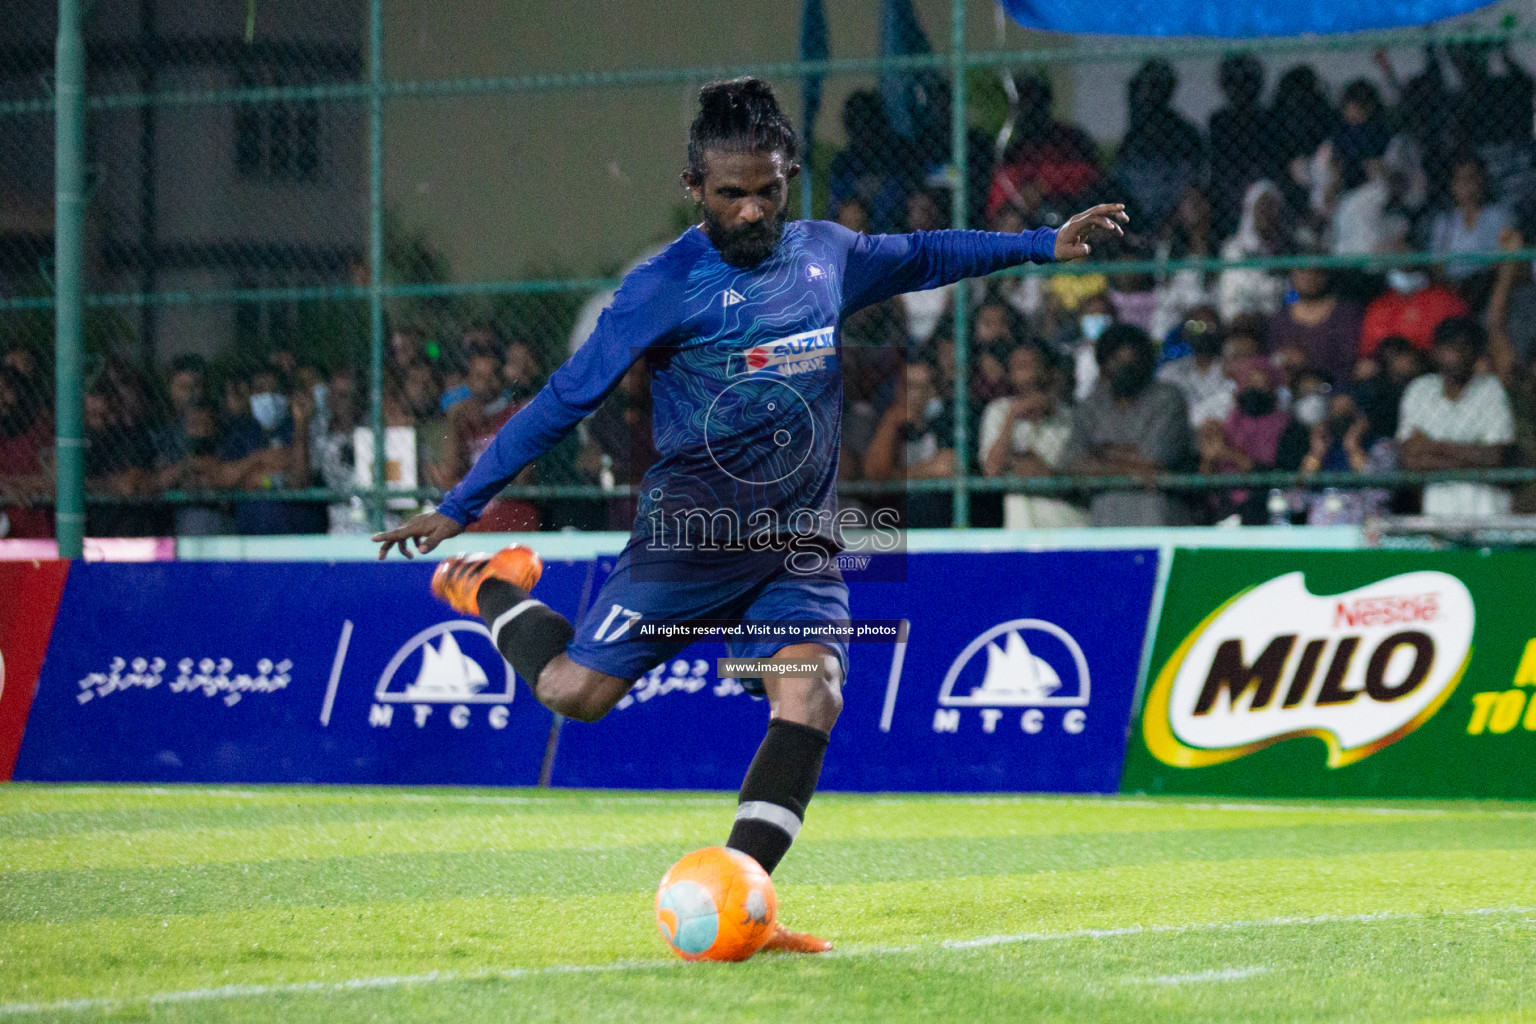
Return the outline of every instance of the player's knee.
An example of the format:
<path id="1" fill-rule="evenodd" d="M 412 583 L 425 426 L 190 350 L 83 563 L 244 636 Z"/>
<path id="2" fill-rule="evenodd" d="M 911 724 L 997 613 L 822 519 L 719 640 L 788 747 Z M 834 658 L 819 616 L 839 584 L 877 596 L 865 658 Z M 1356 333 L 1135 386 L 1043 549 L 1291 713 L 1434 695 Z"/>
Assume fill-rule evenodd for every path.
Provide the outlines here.
<path id="1" fill-rule="evenodd" d="M 818 677 L 811 679 L 803 692 L 799 701 L 798 717 L 804 719 L 803 723 L 828 732 L 832 729 L 843 708 L 841 667 L 836 658 L 826 657 L 823 673 Z"/>
<path id="2" fill-rule="evenodd" d="M 565 659 L 557 659 L 544 666 L 534 690 L 536 696 L 543 705 L 567 718 L 585 722 L 595 722 L 604 717 L 610 708 L 610 703 L 603 699 L 589 683 L 586 671 Z"/>

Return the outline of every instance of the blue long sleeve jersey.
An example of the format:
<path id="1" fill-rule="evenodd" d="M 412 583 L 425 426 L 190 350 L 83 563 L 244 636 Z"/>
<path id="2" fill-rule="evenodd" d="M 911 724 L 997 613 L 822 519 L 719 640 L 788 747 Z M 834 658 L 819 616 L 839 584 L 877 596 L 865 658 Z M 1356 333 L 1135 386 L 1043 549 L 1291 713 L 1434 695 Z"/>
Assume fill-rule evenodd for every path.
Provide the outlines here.
<path id="1" fill-rule="evenodd" d="M 660 509 L 770 519 L 781 529 L 804 534 L 807 513 L 824 523 L 837 512 L 835 488 L 840 442 L 842 395 L 839 340 L 842 317 L 903 292 L 929 289 L 1022 263 L 1052 261 L 1056 232 L 1048 227 L 1019 234 L 950 230 L 867 236 L 824 221 L 789 223 L 773 255 L 750 270 L 729 266 L 699 227 L 691 227 L 659 255 L 628 274 L 588 340 L 557 370 L 533 400 L 505 424 L 465 478 L 445 496 L 437 511 L 460 523 L 469 524 L 510 480 L 595 410 L 637 359 L 644 358 L 650 373 L 655 447 L 660 456 L 642 481 L 636 532 Z"/>

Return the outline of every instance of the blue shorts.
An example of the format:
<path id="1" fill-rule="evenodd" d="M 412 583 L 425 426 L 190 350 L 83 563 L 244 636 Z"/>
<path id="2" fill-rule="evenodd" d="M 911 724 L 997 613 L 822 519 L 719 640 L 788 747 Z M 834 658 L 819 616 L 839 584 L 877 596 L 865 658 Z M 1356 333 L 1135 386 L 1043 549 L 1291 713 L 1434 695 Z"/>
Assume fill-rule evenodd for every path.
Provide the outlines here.
<path id="1" fill-rule="evenodd" d="M 685 622 L 695 620 L 727 620 L 769 624 L 792 621 L 847 622 L 850 618 L 848 587 L 833 562 L 817 573 L 806 575 L 784 569 L 781 560 L 751 555 L 687 552 L 639 554 L 632 543 L 620 556 L 605 583 L 579 623 L 565 653 L 578 664 L 622 679 L 635 680 L 657 665 L 670 660 L 690 644 L 692 640 L 638 637 L 633 630 L 639 622 Z M 768 658 L 788 644 L 781 640 L 732 640 L 727 645 L 731 658 Z M 846 680 L 849 653 L 844 641 L 816 640 L 836 652 Z M 755 695 L 763 692 L 761 679 L 741 679 L 744 688 Z"/>

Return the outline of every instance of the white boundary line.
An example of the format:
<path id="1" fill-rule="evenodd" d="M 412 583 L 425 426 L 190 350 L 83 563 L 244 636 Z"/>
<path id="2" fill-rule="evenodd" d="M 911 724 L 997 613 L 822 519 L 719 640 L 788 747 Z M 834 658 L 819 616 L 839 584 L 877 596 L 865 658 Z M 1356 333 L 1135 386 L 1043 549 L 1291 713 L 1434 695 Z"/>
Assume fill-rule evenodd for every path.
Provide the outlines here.
<path id="1" fill-rule="evenodd" d="M 102 1009 L 141 1004 L 158 1005 L 295 994 L 340 994 L 357 990 L 382 989 L 461 981 L 511 980 L 560 974 L 604 973 L 681 967 L 684 961 L 669 959 L 588 965 L 555 965 L 538 968 L 519 968 L 463 973 L 435 971 L 420 974 L 367 977 L 334 982 L 318 981 L 290 983 L 235 985 L 154 993 L 140 996 L 83 998 L 45 1002 L 0 1004 L 0 1017 Z M 884 956 L 933 951 L 961 951 L 1017 944 L 1241 930 L 1259 928 L 1413 920 L 1437 916 L 1525 916 L 1536 912 L 1536 907 L 1515 906 L 1429 912 L 1390 912 L 1348 915 L 1293 916 L 1230 922 L 1211 922 L 1182 925 L 1146 926 L 1012 934 L 896 946 L 865 946 L 833 951 L 825 956 L 839 959 Z M 1132 983 L 1173 984 L 1198 981 L 1234 980 L 1271 970 L 1267 968 L 1246 968 L 1126 980 Z"/>

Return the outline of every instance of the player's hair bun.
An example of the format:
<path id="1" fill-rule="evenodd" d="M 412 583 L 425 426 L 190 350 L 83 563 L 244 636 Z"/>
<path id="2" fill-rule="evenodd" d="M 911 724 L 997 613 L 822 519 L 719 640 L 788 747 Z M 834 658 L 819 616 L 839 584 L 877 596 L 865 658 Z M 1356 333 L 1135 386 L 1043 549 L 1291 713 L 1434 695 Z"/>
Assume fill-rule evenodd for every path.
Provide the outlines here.
<path id="1" fill-rule="evenodd" d="M 699 94 L 701 115 L 710 120 L 727 120 L 740 118 L 745 114 L 748 118 L 773 116 L 780 113 L 778 102 L 770 86 L 761 79 L 747 77 L 710 83 L 702 87 Z"/>
<path id="2" fill-rule="evenodd" d="M 706 84 L 699 92 L 699 112 L 690 130 L 689 147 L 689 168 L 695 173 L 702 173 L 702 155 L 706 147 L 738 152 L 752 150 L 781 151 L 792 160 L 797 154 L 795 133 L 788 119 L 783 113 L 769 83 L 757 78 L 745 77 Z"/>

